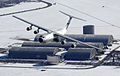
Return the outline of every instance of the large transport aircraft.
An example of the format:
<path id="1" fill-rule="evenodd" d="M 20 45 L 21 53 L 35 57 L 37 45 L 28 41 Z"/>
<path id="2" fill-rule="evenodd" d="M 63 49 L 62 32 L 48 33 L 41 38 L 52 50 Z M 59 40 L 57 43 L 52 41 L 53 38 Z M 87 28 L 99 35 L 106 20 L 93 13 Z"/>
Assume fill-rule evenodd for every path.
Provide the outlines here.
<path id="1" fill-rule="evenodd" d="M 34 34 L 38 34 L 39 33 L 39 29 L 41 29 L 47 32 L 48 33 L 43 34 L 39 36 L 39 41 L 40 43 L 45 42 L 51 41 L 52 40 L 57 42 L 61 41 L 60 40 L 59 41 L 60 37 L 65 38 L 65 40 L 60 42 L 62 43 L 60 44 L 64 44 L 66 39 L 71 40 L 72 41 L 76 43 L 72 45 L 81 44 L 86 45 L 93 48 L 97 49 L 102 50 L 102 49 L 88 44 L 83 42 L 70 37 L 66 36 L 65 35 L 70 24 L 72 19 L 73 18 L 84 21 L 86 21 L 86 20 L 72 16 L 64 12 L 60 11 L 62 13 L 70 17 L 69 18 L 69 19 L 65 27 L 64 28 L 57 31 L 53 31 L 53 30 L 42 27 L 27 21 L 23 19 L 13 15 L 13 17 L 17 19 L 22 21 L 31 25 L 29 28 L 28 26 L 26 30 L 28 31 L 32 30 L 32 28 L 33 26 L 37 28 L 38 28 L 35 32 L 34 30 Z"/>

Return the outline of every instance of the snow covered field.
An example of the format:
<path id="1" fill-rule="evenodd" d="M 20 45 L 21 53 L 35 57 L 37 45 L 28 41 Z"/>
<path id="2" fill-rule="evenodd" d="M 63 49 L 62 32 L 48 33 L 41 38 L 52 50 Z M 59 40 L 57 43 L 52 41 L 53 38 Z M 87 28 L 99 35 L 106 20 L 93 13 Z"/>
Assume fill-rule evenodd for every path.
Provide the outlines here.
<path id="1" fill-rule="evenodd" d="M 99 66 L 99 67 L 91 69 L 46 69 L 32 68 L 18 68 L 4 67 L 0 67 L 0 75 L 3 76 L 89 76 L 87 75 L 92 76 L 119 76 L 120 72 L 119 74 L 120 67 L 110 66 Z M 26 66 L 24 67 L 28 66 L 32 66 L 29 64 L 8 64 L 5 66 L 10 66 L 8 65 L 12 66 L 10 65 L 15 66 L 15 65 L 18 66 Z M 4 64 L 0 64 L 1 65 L 6 65 Z M 45 70 L 46 71 L 41 71 L 41 70 Z"/>
<path id="2" fill-rule="evenodd" d="M 119 16 L 120 10 L 120 1 L 118 0 L 74 0 L 55 0 L 57 2 L 56 5 L 54 5 L 50 7 L 47 8 L 34 11 L 17 14 L 14 15 L 17 16 L 38 25 L 43 26 L 50 29 L 55 30 L 64 27 L 68 19 L 68 17 L 60 13 L 59 11 L 63 11 L 67 13 L 84 19 L 88 21 L 85 22 L 74 19 L 73 20 L 70 27 L 69 28 L 68 33 L 78 33 L 82 34 L 82 29 L 83 25 L 91 24 L 95 25 L 95 33 L 98 34 L 110 34 L 114 36 L 114 38 L 119 39 L 120 39 L 120 33 L 119 35 L 120 29 L 120 14 Z M 120 67 L 112 66 L 99 66 L 99 67 L 91 69 L 70 70 L 54 69 L 48 69 L 45 71 L 41 71 L 41 69 L 37 69 L 19 68 L 8 68 L 0 67 L 0 76 L 44 76 L 63 76 L 61 75 L 67 76 L 65 75 L 72 76 L 96 76 L 117 76 L 119 75 Z M 14 43 L 21 42 L 21 41 L 10 39 L 15 37 L 30 38 L 34 38 L 35 34 L 34 36 L 33 31 L 35 30 L 28 32 L 25 30 L 28 25 L 29 27 L 29 25 L 16 19 L 11 16 L 13 15 L 8 15 L 10 16 L 1 16 L 0 19 L 0 47 L 7 47 L 12 44 Z M 0 14 L 1 14 L 23 10 L 41 7 L 43 7 L 47 5 L 41 2 L 39 3 L 33 2 L 31 3 L 22 3 L 18 5 L 11 7 L 5 8 L 1 8 L 0 10 Z M 8 65 L 25 66 L 33 66 L 30 64 L 0 64 L 0 66 L 3 65 Z M 75 9 L 71 9 L 67 7 L 60 5 L 60 3 L 68 6 Z M 54 3 L 54 0 L 47 0 L 48 1 Z M 42 31 L 40 31 L 40 33 L 45 33 Z"/>

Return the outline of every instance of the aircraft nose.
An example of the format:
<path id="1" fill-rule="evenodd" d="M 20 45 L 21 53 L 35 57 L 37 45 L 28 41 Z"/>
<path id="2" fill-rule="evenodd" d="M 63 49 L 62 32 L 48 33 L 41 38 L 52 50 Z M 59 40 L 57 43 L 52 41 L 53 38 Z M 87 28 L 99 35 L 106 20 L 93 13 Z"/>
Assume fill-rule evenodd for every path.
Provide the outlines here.
<path id="1" fill-rule="evenodd" d="M 39 38 L 39 41 L 40 43 L 44 41 L 43 40 L 42 38 Z"/>

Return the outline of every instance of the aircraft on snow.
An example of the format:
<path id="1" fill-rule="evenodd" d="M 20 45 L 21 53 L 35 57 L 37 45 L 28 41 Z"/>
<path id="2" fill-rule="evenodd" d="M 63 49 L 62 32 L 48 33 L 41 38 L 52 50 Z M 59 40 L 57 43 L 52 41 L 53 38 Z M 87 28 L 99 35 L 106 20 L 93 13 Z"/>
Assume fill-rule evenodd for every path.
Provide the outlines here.
<path id="1" fill-rule="evenodd" d="M 13 17 L 26 23 L 30 24 L 31 26 L 26 28 L 27 31 L 33 30 L 32 29 L 33 26 L 37 28 L 39 28 L 33 32 L 35 33 L 33 34 L 38 34 L 39 33 L 39 29 L 41 29 L 47 32 L 48 33 L 43 34 L 39 36 L 39 41 L 40 43 L 45 42 L 51 41 L 52 40 L 58 42 L 60 41 L 59 39 L 60 37 L 65 38 L 65 40 L 60 42 L 62 43 L 60 44 L 65 44 L 66 39 L 67 39 L 71 40 L 72 41 L 76 43 L 72 45 L 75 46 L 76 46 L 77 42 L 78 43 L 89 46 L 90 47 L 92 47 L 96 49 L 103 50 L 101 49 L 96 47 L 83 42 L 70 37 L 66 36 L 65 35 L 69 26 L 71 22 L 72 18 L 84 21 L 86 21 L 86 20 L 72 16 L 64 12 L 60 11 L 62 13 L 68 16 L 69 18 L 69 19 L 65 27 L 64 28 L 57 31 L 54 31 L 50 29 L 44 28 L 46 27 L 39 26 L 30 22 L 27 21 L 23 19 L 13 15 Z"/>

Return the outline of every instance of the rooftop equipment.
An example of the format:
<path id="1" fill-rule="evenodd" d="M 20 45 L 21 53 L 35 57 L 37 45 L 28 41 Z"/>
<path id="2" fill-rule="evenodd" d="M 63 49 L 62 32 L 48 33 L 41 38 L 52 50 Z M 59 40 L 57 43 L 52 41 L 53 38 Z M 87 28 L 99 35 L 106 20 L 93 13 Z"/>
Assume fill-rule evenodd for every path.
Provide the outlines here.
<path id="1" fill-rule="evenodd" d="M 62 62 L 61 57 L 59 56 L 47 56 L 47 63 L 50 64 L 54 64 L 52 65 L 56 64 L 60 64 L 58 63 Z"/>

